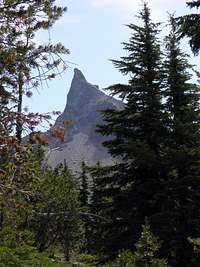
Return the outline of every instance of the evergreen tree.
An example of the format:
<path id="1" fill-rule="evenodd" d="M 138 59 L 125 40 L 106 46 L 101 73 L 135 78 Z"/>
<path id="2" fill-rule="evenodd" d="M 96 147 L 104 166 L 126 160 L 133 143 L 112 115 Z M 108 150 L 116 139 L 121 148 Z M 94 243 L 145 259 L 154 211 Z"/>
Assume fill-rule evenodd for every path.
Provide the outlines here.
<path id="1" fill-rule="evenodd" d="M 111 155 L 118 158 L 119 163 L 113 166 L 113 175 L 107 181 L 105 187 L 110 190 L 110 196 L 113 202 L 111 219 L 112 223 L 108 231 L 113 232 L 107 252 L 113 255 L 120 249 L 125 249 L 132 248 L 134 243 L 138 240 L 141 230 L 141 226 L 146 218 L 159 211 L 161 203 L 158 199 L 158 193 L 161 189 L 160 178 L 162 174 L 160 155 L 160 149 L 162 145 L 162 105 L 161 101 L 162 75 L 160 46 L 158 38 L 159 30 L 159 24 L 155 24 L 151 21 L 149 9 L 145 3 L 143 9 L 139 15 L 142 22 L 141 27 L 133 24 L 128 25 L 132 32 L 131 38 L 128 43 L 124 43 L 124 48 L 128 55 L 119 60 L 113 60 L 114 65 L 124 74 L 129 75 L 130 79 L 128 85 L 117 84 L 108 88 L 113 95 L 117 95 L 125 100 L 125 107 L 121 110 L 106 110 L 103 112 L 105 125 L 99 126 L 99 131 L 104 135 L 112 135 L 113 139 L 103 142 Z"/>
<path id="2" fill-rule="evenodd" d="M 163 259 L 160 259 L 156 257 L 156 252 L 157 254 L 159 250 L 162 242 L 151 232 L 150 227 L 148 223 L 146 223 L 146 224 L 142 226 L 142 232 L 140 237 L 138 241 L 135 246 L 136 246 L 136 250 L 133 254 L 131 251 L 123 251 L 119 253 L 118 258 L 114 261 L 116 262 L 109 264 L 107 264 L 103 267 L 168 267 L 167 261 Z"/>
<path id="3" fill-rule="evenodd" d="M 9 113 L 9 121 L 12 125 L 19 143 L 21 142 L 23 128 L 26 127 L 30 130 L 33 131 L 42 118 L 48 119 L 47 114 L 43 116 L 40 114 L 28 113 L 23 110 L 23 101 L 25 96 L 30 97 L 33 91 L 38 88 L 45 82 L 56 77 L 63 70 L 58 68 L 64 64 L 60 56 L 70 52 L 60 43 L 54 45 L 50 41 L 46 44 L 37 44 L 35 37 L 39 30 L 49 30 L 60 17 L 62 16 L 66 9 L 55 5 L 55 1 L 45 0 L 38 1 L 36 0 L 9 0 L 7 1 L 1 1 L 0 6 L 1 19 L 0 24 L 0 60 L 1 64 L 0 75 L 0 89 L 5 93 L 10 94 L 9 101 L 12 105 L 12 109 Z"/>
<path id="4" fill-rule="evenodd" d="M 85 243 L 82 249 L 84 253 L 90 251 L 90 246 L 91 232 L 90 230 L 91 226 L 91 222 L 87 215 L 88 215 L 88 212 L 90 212 L 89 205 L 89 193 L 90 195 L 89 188 L 89 183 L 88 170 L 88 166 L 84 163 L 86 162 L 82 162 L 81 165 L 81 173 L 79 177 L 80 188 L 79 189 L 79 195 L 80 205 L 84 221 Z"/>
<path id="5" fill-rule="evenodd" d="M 38 156 L 38 152 L 28 147 L 24 147 L 19 154 L 17 151 L 14 155 L 8 153 L 8 158 L 4 165 L 4 172 L 1 173 L 0 192 L 0 207 L 1 219 L 0 238 L 1 242 L 0 246 L 3 248 L 0 257 L 2 256 L 8 248 L 9 253 L 13 252 L 20 247 L 26 251 L 26 246 L 33 246 L 34 240 L 32 228 L 30 228 L 29 219 L 33 214 L 35 203 L 35 199 L 38 194 L 38 183 L 42 176 L 41 165 L 41 160 Z M 20 163 L 20 170 L 18 167 Z"/>
<path id="6" fill-rule="evenodd" d="M 111 221 L 107 218 L 110 218 L 112 210 L 111 211 L 112 199 L 110 196 L 110 189 L 105 187 L 107 179 L 109 179 L 110 167 L 104 167 L 98 162 L 94 167 L 88 167 L 88 172 L 90 176 L 91 180 L 91 195 L 89 203 L 89 211 L 91 215 L 91 219 L 88 225 L 89 233 L 88 237 L 89 251 L 98 255 L 102 259 L 100 260 L 105 260 L 108 254 L 107 249 L 110 237 L 107 231 L 107 227 L 109 230 Z"/>
<path id="7" fill-rule="evenodd" d="M 166 260 L 156 258 L 156 253 L 158 252 L 161 247 L 162 242 L 151 232 L 150 227 L 148 223 L 147 222 L 144 226 L 143 224 L 141 236 L 139 240 L 136 245 L 136 251 L 134 254 L 134 261 L 135 267 L 139 266 L 150 267 L 161 267 L 168 266 Z"/>
<path id="8" fill-rule="evenodd" d="M 198 55 L 200 48 L 200 14 L 198 13 L 192 13 L 194 14 L 189 14 L 178 18 L 178 22 L 180 26 L 181 37 L 185 37 L 185 36 L 189 37 L 190 41 L 189 42 L 192 50 L 195 55 Z M 194 0 L 187 2 L 187 4 L 190 8 L 195 8 L 199 9 L 200 5 L 200 0 Z"/>
<path id="9" fill-rule="evenodd" d="M 49 169 L 45 172 L 44 177 L 39 184 L 38 193 L 40 197 L 36 203 L 35 212 L 36 213 L 35 220 L 36 243 L 40 252 L 44 251 L 50 247 L 54 247 L 59 244 L 63 249 L 66 260 L 70 260 L 71 254 L 77 251 L 82 247 L 84 239 L 84 228 L 80 218 L 80 206 L 78 193 L 78 189 L 73 176 L 66 165 L 61 164 L 53 170 Z"/>
<path id="10" fill-rule="evenodd" d="M 88 183 L 88 179 L 86 171 L 86 166 L 85 162 L 82 162 L 81 165 L 81 174 L 79 178 L 80 182 L 80 201 L 82 206 L 86 208 L 88 207 L 89 196 Z"/>
<path id="11" fill-rule="evenodd" d="M 156 219 L 156 215 L 151 222 L 154 230 L 164 242 L 163 246 L 164 256 L 169 258 L 169 262 L 173 267 L 190 266 L 199 266 L 199 260 L 193 252 L 193 247 L 188 241 L 188 237 L 196 237 L 200 236 L 199 224 L 200 224 L 200 211 L 199 207 L 200 199 L 200 184 L 199 180 L 200 174 L 200 136 L 199 132 L 200 122 L 200 111 L 199 106 L 200 88 L 196 85 L 190 82 L 191 75 L 189 72 L 192 67 L 188 64 L 187 57 L 180 49 L 180 44 L 179 33 L 174 18 L 171 16 L 171 31 L 169 35 L 166 39 L 166 47 L 167 51 L 165 64 L 167 79 L 165 101 L 166 99 L 166 111 L 168 115 L 168 119 L 166 122 L 166 129 L 168 129 L 168 134 L 165 145 L 165 164 L 168 165 L 168 176 L 164 182 L 163 198 L 162 203 L 163 207 L 161 212 L 158 216 L 161 222 L 159 227 L 152 223 Z"/>
<path id="12" fill-rule="evenodd" d="M 90 174 L 92 182 L 91 191 L 90 209 L 91 212 L 95 214 L 98 214 L 101 210 L 100 205 L 101 207 L 102 201 L 101 183 L 103 176 L 102 168 L 99 161 L 95 166 L 89 169 Z"/>
<path id="13" fill-rule="evenodd" d="M 0 190 L 0 259 L 9 260 L 16 255 L 20 258 L 27 257 L 34 251 L 34 256 L 37 251 L 42 252 L 50 248 L 53 252 L 56 247 L 62 247 L 66 260 L 70 260 L 71 254 L 77 252 L 82 247 L 84 240 L 84 227 L 81 220 L 80 207 L 78 192 L 74 178 L 66 166 L 60 165 L 54 170 L 44 166 L 43 152 L 40 147 L 34 146 L 30 147 L 24 147 L 20 154 L 16 153 L 14 157 L 15 162 L 11 156 L 9 163 L 5 165 L 5 173 L 1 175 Z M 20 168 L 18 168 L 18 160 L 20 163 Z M 13 263 L 13 266 L 18 266 Z"/>

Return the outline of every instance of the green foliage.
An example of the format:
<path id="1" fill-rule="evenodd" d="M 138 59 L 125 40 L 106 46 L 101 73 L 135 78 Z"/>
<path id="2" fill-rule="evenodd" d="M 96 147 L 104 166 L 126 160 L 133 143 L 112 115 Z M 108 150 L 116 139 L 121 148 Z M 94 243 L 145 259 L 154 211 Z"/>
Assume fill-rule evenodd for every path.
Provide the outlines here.
<path id="1" fill-rule="evenodd" d="M 76 260 L 82 264 L 86 265 L 87 267 L 91 267 L 96 266 L 97 258 L 95 255 L 87 254 L 82 254 L 78 255 L 76 259 L 78 259 Z"/>
<path id="2" fill-rule="evenodd" d="M 110 224 L 112 221 L 108 219 L 111 216 L 112 198 L 110 195 L 110 188 L 104 189 L 111 172 L 111 167 L 104 167 L 98 162 L 95 166 L 87 168 L 91 181 L 91 195 L 89 203 L 89 212 L 93 215 L 88 223 L 88 233 L 87 237 L 88 245 L 88 251 L 94 254 L 98 254 L 102 258 L 106 258 L 107 254 L 107 245 L 109 241 L 110 237 L 109 232 L 105 229 L 110 228 Z"/>
<path id="3" fill-rule="evenodd" d="M 152 215 L 157 209 L 160 204 L 156 199 L 156 194 L 160 188 L 160 182 L 161 168 L 159 151 L 163 141 L 162 108 L 161 98 L 162 94 L 161 90 L 163 82 L 163 73 L 161 65 L 161 59 L 160 46 L 158 38 L 159 30 L 159 24 L 154 24 L 151 20 L 149 9 L 145 3 L 139 15 L 142 25 L 138 26 L 133 24 L 128 25 L 131 31 L 131 36 L 128 43 L 123 43 L 126 55 L 119 60 L 113 60 L 114 65 L 123 73 L 130 77 L 128 85 L 118 84 L 114 85 L 108 88 L 113 95 L 119 95 L 120 98 L 125 99 L 125 105 L 124 109 L 118 110 L 107 110 L 103 111 L 105 125 L 100 125 L 99 130 L 103 135 L 108 136 L 112 135 L 113 139 L 108 139 L 104 144 L 112 156 L 118 158 L 120 162 L 111 168 L 112 175 L 105 179 L 104 189 L 110 192 L 111 204 L 109 219 L 112 221 L 107 231 L 110 231 L 110 243 L 107 252 L 114 255 L 117 251 L 123 248 L 131 248 L 133 242 L 137 240 L 146 216 Z"/>
<path id="4" fill-rule="evenodd" d="M 110 154 L 118 159 L 119 163 L 111 167 L 111 174 L 101 181 L 101 190 L 105 196 L 109 191 L 110 203 L 109 212 L 105 213 L 103 207 L 97 205 L 98 212 L 102 212 L 109 222 L 105 228 L 100 223 L 99 231 L 102 237 L 107 237 L 107 241 L 103 244 L 104 253 L 113 258 L 119 249 L 132 249 L 132 245 L 138 240 L 141 227 L 147 217 L 155 234 L 163 241 L 163 245 L 159 252 L 162 257 L 168 259 L 170 264 L 175 267 L 188 266 L 199 266 L 199 257 L 194 254 L 193 247 L 188 241 L 188 236 L 199 237 L 199 219 L 200 185 L 199 181 L 200 171 L 200 142 L 199 129 L 200 125 L 199 100 L 199 87 L 190 82 L 191 74 L 191 67 L 187 61 L 187 56 L 180 50 L 180 35 L 174 18 L 170 17 L 171 27 L 170 35 L 165 39 L 166 50 L 164 64 L 161 64 L 161 55 L 158 37 L 158 25 L 151 22 L 149 9 L 145 3 L 140 15 L 142 26 L 130 24 L 129 28 L 133 31 L 129 43 L 123 43 L 127 55 L 119 60 L 113 60 L 114 65 L 124 74 L 130 76 L 128 85 L 118 84 L 109 87 L 111 94 L 117 95 L 126 101 L 124 109 L 118 110 L 110 109 L 102 112 L 106 123 L 98 128 L 103 135 L 113 137 L 104 142 Z"/>
<path id="5" fill-rule="evenodd" d="M 69 260 L 71 254 L 77 251 L 82 247 L 84 239 L 84 233 L 83 224 L 81 221 L 79 213 L 80 211 L 80 206 L 78 193 L 78 189 L 73 176 L 67 167 L 61 164 L 54 170 L 49 169 L 45 173 L 44 179 L 42 179 L 39 185 L 38 192 L 40 199 L 35 209 L 35 213 L 36 223 L 35 221 L 37 235 L 36 239 L 39 250 L 42 251 L 52 246 L 60 244 L 62 247 L 67 260 Z"/>
<path id="6" fill-rule="evenodd" d="M 24 0 L 7 0 L 0 3 L 1 20 L 0 25 L 0 60 L 1 64 L 0 73 L 0 140 L 1 148 L 0 173 L 1 178 L 0 187 L 0 225 L 1 245 L 16 262 L 16 267 L 18 257 L 15 250 L 24 246 L 34 246 L 37 242 L 33 234 L 42 229 L 35 229 L 35 220 L 41 221 L 48 218 L 47 228 L 45 230 L 48 238 L 44 243 L 49 242 L 51 246 L 57 243 L 61 244 L 65 250 L 65 255 L 70 248 L 75 247 L 74 237 L 79 234 L 78 195 L 78 190 L 75 188 L 72 176 L 66 167 L 59 167 L 55 170 L 51 170 L 46 167 L 43 160 L 43 152 L 40 146 L 21 146 L 22 133 L 23 129 L 34 131 L 36 126 L 44 119 L 49 120 L 49 114 L 33 113 L 23 109 L 23 105 L 24 97 L 30 97 L 34 91 L 47 82 L 55 77 L 66 69 L 66 65 L 61 56 L 69 54 L 69 50 L 64 47 L 61 43 L 56 44 L 52 44 L 49 38 L 49 43 L 39 44 L 36 40 L 36 36 L 40 30 L 45 30 L 49 31 L 57 20 L 63 15 L 67 9 L 57 5 L 55 0 L 30 1 Z M 55 235 L 52 235 L 53 241 L 51 238 L 51 231 L 55 231 Z M 9 134 L 15 134 L 16 137 L 10 137 Z"/>
<path id="7" fill-rule="evenodd" d="M 34 206 L 33 198 L 37 191 L 37 184 L 41 174 L 41 160 L 38 156 L 37 151 L 30 147 L 25 147 L 20 151 L 17 152 L 13 155 L 8 153 L 8 158 L 2 166 L 4 170 L 1 180 L 0 191 L 1 191 L 0 200 L 1 226 L 0 224 L 0 266 L 31 266 L 23 264 L 31 258 L 32 252 L 36 250 L 33 248 L 34 242 L 34 235 L 29 223 L 29 216 L 31 216 L 33 212 Z"/>
<path id="8" fill-rule="evenodd" d="M 1 240 L 0 245 L 5 248 L 7 247 L 9 251 L 14 250 L 20 246 L 37 246 L 40 251 L 44 251 L 49 248 L 53 249 L 57 246 L 61 246 L 67 260 L 82 247 L 84 239 L 84 227 L 80 217 L 80 207 L 78 191 L 74 178 L 66 166 L 60 165 L 55 170 L 45 167 L 43 160 L 43 151 L 37 146 L 31 146 L 29 147 L 24 147 L 20 153 L 16 153 L 14 157 L 10 157 L 10 162 L 5 165 L 5 171 L 4 176 L 1 182 L 1 213 L 2 219 L 0 233 Z"/>
<path id="9" fill-rule="evenodd" d="M 82 162 L 81 167 L 81 174 L 79 178 L 80 182 L 80 199 L 81 205 L 87 209 L 89 200 L 89 186 L 88 182 L 89 183 L 87 175 L 86 166 L 85 162 Z"/>
<path id="10" fill-rule="evenodd" d="M 5 240 L 3 237 L 0 242 L 14 242 L 17 244 L 26 244 L 27 240 L 27 234 L 26 230 L 29 230 L 28 219 L 32 214 L 34 205 L 33 199 L 37 192 L 37 185 L 40 178 L 41 172 L 40 160 L 34 152 L 31 147 L 24 147 L 21 151 L 17 152 L 13 155 L 9 155 L 8 159 L 5 163 L 3 167 L 3 172 L 1 178 L 0 191 L 1 189 L 0 204 L 0 209 L 2 218 L 1 225 L 1 235 L 5 235 Z M 5 243 L 1 245 L 5 247 Z M 6 237 L 8 234 L 9 238 Z"/>
<path id="11" fill-rule="evenodd" d="M 166 139 L 163 148 L 163 156 L 162 160 L 165 168 L 165 179 L 163 182 L 163 189 L 160 193 L 162 196 L 162 209 L 158 215 L 154 214 L 150 222 L 154 231 L 164 242 L 163 248 L 164 256 L 168 255 L 169 262 L 173 266 L 198 266 L 199 260 L 193 252 L 193 247 L 188 241 L 189 236 L 199 237 L 200 233 L 199 228 L 199 218 L 198 204 L 200 200 L 200 185 L 198 180 L 200 175 L 200 137 L 199 133 L 200 121 L 200 112 L 199 105 L 200 89 L 197 85 L 190 83 L 191 73 L 190 75 L 191 67 L 188 63 L 187 56 L 180 50 L 180 43 L 179 34 L 175 20 L 171 16 L 171 31 L 169 35 L 166 39 L 166 57 L 165 66 L 166 70 L 165 111 L 167 115 L 165 119 L 166 135 Z M 157 228 L 158 221 L 162 222 L 161 226 Z M 190 212 L 193 210 L 198 212 Z"/>
<path id="12" fill-rule="evenodd" d="M 25 127 L 32 131 L 40 123 L 42 118 L 47 119 L 49 115 L 47 114 L 43 116 L 38 113 L 34 113 L 23 111 L 23 103 L 24 97 L 30 97 L 32 93 L 46 82 L 54 78 L 66 68 L 66 65 L 60 56 L 69 54 L 69 50 L 64 47 L 61 43 L 53 44 L 50 42 L 43 44 L 38 44 L 36 40 L 36 36 L 40 30 L 45 30 L 49 31 L 55 23 L 64 13 L 67 9 L 56 5 L 54 0 L 50 1 L 46 0 L 39 1 L 35 0 L 31 1 L 23 0 L 14 0 L 10 1 L 4 1 L 0 3 L 1 20 L 0 23 L 0 59 L 1 63 L 0 74 L 0 87 L 1 95 L 0 102 L 7 101 L 9 108 L 7 111 L 4 107 L 3 114 L 10 114 L 7 120 L 7 124 L 11 126 L 16 132 L 16 137 L 21 144 L 22 131 Z"/>
<path id="13" fill-rule="evenodd" d="M 0 266 L 71 266 L 66 262 L 76 256 L 79 251 L 87 251 L 93 255 L 80 255 L 77 259 L 93 267 L 96 263 L 95 253 L 102 262 L 116 257 L 118 252 L 122 250 L 115 261 L 104 266 L 123 267 L 168 267 L 167 261 L 161 258 L 166 258 L 172 267 L 198 267 L 200 259 L 199 246 L 200 226 L 200 185 L 199 181 L 200 173 L 200 124 L 199 87 L 191 83 L 191 67 L 187 61 L 187 56 L 180 50 L 180 38 L 186 36 L 190 37 L 190 44 L 194 54 L 198 54 L 200 48 L 199 41 L 199 14 L 186 15 L 178 19 L 179 29 L 174 18 L 170 17 L 171 29 L 170 34 L 165 39 L 165 59 L 163 63 L 159 39 L 159 24 L 154 24 L 151 20 L 149 8 L 145 3 L 139 15 L 142 22 L 140 26 L 132 24 L 127 25 L 132 32 L 129 42 L 123 43 L 126 55 L 119 60 L 112 61 L 122 74 L 129 75 L 129 84 L 116 84 L 108 88 L 112 95 L 118 95 L 124 102 L 124 108 L 119 110 L 110 109 L 102 112 L 106 123 L 98 127 L 98 131 L 109 137 L 104 143 L 110 154 L 118 160 L 113 166 L 102 167 L 99 163 L 90 169 L 83 162 L 79 188 L 76 183 L 75 178 L 65 164 L 58 165 L 54 170 L 46 166 L 43 158 L 44 152 L 40 146 L 32 145 L 20 146 L 23 128 L 28 127 L 32 132 L 43 117 L 47 120 L 50 116 L 23 112 L 23 98 L 32 96 L 32 91 L 37 88 L 44 82 L 53 79 L 67 67 L 59 55 L 70 53 L 63 45 L 50 43 L 43 45 L 35 43 L 35 36 L 39 30 L 49 30 L 67 9 L 55 6 L 55 0 L 30 1 L 24 0 L 8 0 L 0 3 L 1 20 L 0 29 L 0 144 L 4 144 L 0 149 Z M 54 258 L 50 259 L 48 253 L 53 257 L 56 250 L 61 248 L 66 264 Z M 191 8 L 200 8 L 200 0 L 187 2 Z M 144 225 L 146 216 L 154 233 L 152 233 L 148 224 Z M 16 138 L 9 137 L 15 128 Z M 137 243 L 141 230 L 143 224 L 141 237 Z M 63 137 L 63 131 L 57 134 Z"/>
<path id="14" fill-rule="evenodd" d="M 24 246 L 22 247 L 18 247 L 15 249 L 10 249 L 7 247 L 0 247 L 0 266 L 3 267 L 27 267 L 31 266 L 36 267 L 42 266 L 47 267 L 69 267 L 73 266 L 70 263 L 66 262 L 62 262 L 58 260 L 51 258 L 49 258 L 47 253 L 38 253 L 36 249 L 32 247 Z"/>
<path id="15" fill-rule="evenodd" d="M 0 247 L 0 266 L 4 267 L 5 266 L 10 266 L 8 267 L 13 266 L 19 267 L 23 266 L 20 264 L 22 263 L 20 257 L 18 256 L 16 251 L 12 249 L 10 249 L 7 247 Z"/>
<path id="16" fill-rule="evenodd" d="M 157 253 L 161 246 L 161 243 L 157 237 L 153 235 L 148 224 L 147 224 L 143 226 L 143 228 L 142 233 L 140 238 L 136 245 L 136 250 L 133 254 L 130 250 L 124 251 L 122 251 L 118 256 L 115 262 L 104 265 L 104 267 L 165 267 L 169 266 L 166 261 L 162 259 L 156 258 L 155 254 Z"/>
<path id="17" fill-rule="evenodd" d="M 189 37 L 189 42 L 194 55 L 198 55 L 200 48 L 200 28 L 199 24 L 200 18 L 200 14 L 198 13 L 194 13 L 192 14 L 184 15 L 184 16 L 177 18 L 179 26 L 180 26 L 180 31 L 181 37 Z M 199 9 L 200 5 L 200 1 L 198 0 L 195 0 L 187 2 L 187 5 L 191 8 L 195 8 Z"/>

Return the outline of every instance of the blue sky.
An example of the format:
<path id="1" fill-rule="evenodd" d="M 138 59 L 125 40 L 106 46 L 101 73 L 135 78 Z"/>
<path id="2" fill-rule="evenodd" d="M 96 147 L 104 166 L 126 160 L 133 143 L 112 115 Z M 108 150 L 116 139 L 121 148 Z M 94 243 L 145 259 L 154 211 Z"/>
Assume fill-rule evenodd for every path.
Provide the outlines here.
<path id="1" fill-rule="evenodd" d="M 25 103 L 29 106 L 29 110 L 40 112 L 48 112 L 54 110 L 58 110 L 63 111 L 66 103 L 66 98 L 70 85 L 73 74 L 73 68 L 77 67 L 83 72 L 89 82 L 97 84 L 102 88 L 112 84 L 125 81 L 125 79 L 113 66 L 109 59 L 118 59 L 123 53 L 121 42 L 129 40 L 129 31 L 125 24 L 139 22 L 136 17 L 137 13 L 141 8 L 142 4 L 142 0 L 58 0 L 57 2 L 62 5 L 68 7 L 68 10 L 60 21 L 57 22 L 51 33 L 51 38 L 53 42 L 62 42 L 66 47 L 70 49 L 70 54 L 66 59 L 75 64 L 69 64 L 69 67 L 65 74 L 53 81 L 49 82 L 49 86 L 43 88 L 34 94 L 35 95 Z M 190 11 L 186 6 L 186 0 L 148 0 L 152 13 L 152 17 L 155 22 L 161 22 L 165 23 L 167 19 L 167 12 L 175 12 L 176 16 L 182 15 Z M 44 40 L 49 37 L 43 33 L 40 37 L 40 41 Z M 184 41 L 183 45 L 185 49 L 189 51 L 188 47 Z M 165 31 L 166 26 L 164 24 L 160 27 Z M 197 58 L 191 61 L 197 63 Z"/>

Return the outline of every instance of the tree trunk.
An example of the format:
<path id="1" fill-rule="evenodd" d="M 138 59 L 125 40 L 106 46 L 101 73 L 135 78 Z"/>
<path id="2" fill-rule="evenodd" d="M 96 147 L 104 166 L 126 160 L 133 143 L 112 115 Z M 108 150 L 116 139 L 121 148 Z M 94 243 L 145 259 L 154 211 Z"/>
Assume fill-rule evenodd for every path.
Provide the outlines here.
<path id="1" fill-rule="evenodd" d="M 65 247 L 64 252 L 64 256 L 66 261 L 70 261 L 70 255 L 69 248 L 67 247 Z"/>

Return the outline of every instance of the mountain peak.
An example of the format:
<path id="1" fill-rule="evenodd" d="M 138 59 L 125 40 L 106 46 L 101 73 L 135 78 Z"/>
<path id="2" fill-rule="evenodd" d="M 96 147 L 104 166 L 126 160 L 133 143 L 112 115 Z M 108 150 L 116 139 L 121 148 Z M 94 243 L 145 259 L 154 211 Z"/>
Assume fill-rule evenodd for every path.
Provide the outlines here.
<path id="1" fill-rule="evenodd" d="M 48 161 L 51 166 L 54 166 L 66 159 L 68 166 L 75 170 L 79 170 L 81 162 L 84 160 L 87 164 L 91 164 L 94 165 L 98 160 L 106 164 L 111 163 L 111 159 L 106 150 L 101 144 L 106 139 L 97 133 L 96 132 L 96 124 L 103 124 L 103 118 L 99 110 L 103 110 L 108 108 L 113 109 L 120 109 L 123 105 L 123 103 L 111 97 L 104 94 L 97 86 L 92 84 L 87 81 L 82 73 L 79 69 L 74 69 L 74 75 L 70 89 L 67 98 L 67 104 L 64 111 L 57 119 L 55 124 L 52 129 L 56 129 L 60 127 L 65 128 L 65 133 L 64 142 L 62 143 L 57 139 L 49 135 L 49 144 L 52 149 L 49 155 Z M 71 121 L 72 123 L 66 125 L 66 121 Z"/>
<path id="2" fill-rule="evenodd" d="M 88 82 L 83 74 L 79 69 L 75 68 L 74 71 L 74 76 L 72 80 L 71 86 L 67 97 L 67 104 L 65 110 L 65 112 L 68 108 L 72 108 L 76 110 L 82 107 L 82 108 L 88 105 L 90 101 L 91 102 L 95 102 L 98 99 L 105 95 L 99 90 L 98 90 L 97 86 L 93 85 Z"/>
<path id="3" fill-rule="evenodd" d="M 78 80 L 82 80 L 86 81 L 86 80 L 83 74 L 79 69 L 75 68 L 74 71 L 74 75 L 73 79 Z"/>

